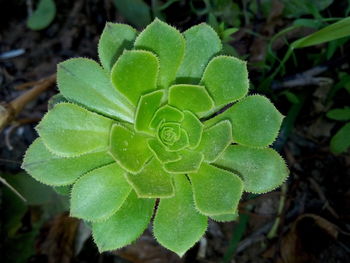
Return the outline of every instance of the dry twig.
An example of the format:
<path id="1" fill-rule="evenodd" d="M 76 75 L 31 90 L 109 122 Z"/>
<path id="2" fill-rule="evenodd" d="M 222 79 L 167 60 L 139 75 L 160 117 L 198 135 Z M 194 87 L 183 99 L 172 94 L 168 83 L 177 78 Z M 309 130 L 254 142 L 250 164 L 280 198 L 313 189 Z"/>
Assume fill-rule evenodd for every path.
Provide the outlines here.
<path id="1" fill-rule="evenodd" d="M 56 79 L 56 73 L 49 76 L 36 82 L 31 82 L 33 88 L 27 91 L 12 101 L 8 103 L 0 104 L 0 131 L 8 124 L 14 120 L 16 116 L 20 113 L 26 104 L 31 101 L 38 97 L 38 96 L 49 88 L 55 83 Z"/>

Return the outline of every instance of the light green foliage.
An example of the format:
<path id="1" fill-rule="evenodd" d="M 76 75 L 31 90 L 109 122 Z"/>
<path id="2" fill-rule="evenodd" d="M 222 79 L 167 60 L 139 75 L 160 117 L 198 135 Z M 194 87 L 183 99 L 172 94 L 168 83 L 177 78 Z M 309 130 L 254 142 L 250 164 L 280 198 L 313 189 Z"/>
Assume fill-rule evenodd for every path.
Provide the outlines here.
<path id="1" fill-rule="evenodd" d="M 201 82 L 208 90 L 215 103 L 215 106 L 221 106 L 240 99 L 244 97 L 247 94 L 249 86 L 248 77 L 248 73 L 245 62 L 233 57 L 222 56 L 218 56 L 211 61 L 208 65 L 203 75 Z"/>
<path id="2" fill-rule="evenodd" d="M 125 51 L 119 58 L 115 64 L 112 69 L 111 76 L 112 82 L 116 89 L 126 97 L 132 103 L 136 106 L 141 95 L 152 91 L 156 89 L 156 84 L 159 67 L 159 63 L 157 57 L 153 53 L 145 51 L 134 51 Z"/>
<path id="3" fill-rule="evenodd" d="M 189 177 L 191 181 L 194 195 L 194 200 L 198 209 L 201 213 L 209 216 L 212 215 L 223 215 L 231 213 L 235 213 L 243 190 L 243 184 L 241 179 L 233 173 L 213 166 L 212 165 L 203 163 L 197 173 L 190 173 Z"/>
<path id="4" fill-rule="evenodd" d="M 82 177 L 74 184 L 71 195 L 71 215 L 77 217 L 90 221 L 97 221 L 105 219 L 114 214 L 121 206 L 132 189 L 125 179 L 123 169 L 118 164 L 114 163 L 94 170 L 86 174 Z"/>
<path id="5" fill-rule="evenodd" d="M 226 119 L 230 120 L 232 125 L 232 133 L 233 141 L 239 144 L 256 147 L 265 147 L 273 143 L 276 138 L 283 119 L 283 115 L 281 115 L 272 103 L 265 97 L 258 95 L 253 95 L 245 98 L 235 104 L 225 112 L 210 120 L 209 121 L 210 124 L 216 121 Z"/>
<path id="6" fill-rule="evenodd" d="M 195 209 L 192 194 L 191 186 L 187 179 L 184 175 L 174 175 L 176 193 L 174 197 L 165 199 L 161 199 L 154 221 L 154 234 L 159 243 L 181 256 L 191 247 L 193 246 L 204 233 L 207 227 L 207 218 L 203 215 L 202 215 Z"/>
<path id="7" fill-rule="evenodd" d="M 129 195 L 119 210 L 112 216 L 105 221 L 99 222 L 93 222 L 92 227 L 94 240 L 98 247 L 100 252 L 117 249 L 131 243 L 140 236 L 147 227 L 152 216 L 155 203 L 155 199 L 151 199 L 139 198 L 134 191 L 131 191 Z"/>
<path id="8" fill-rule="evenodd" d="M 56 14 L 56 6 L 54 0 L 40 0 L 35 11 L 33 13 L 29 18 L 27 22 L 27 25 L 30 29 L 35 30 L 41 30 L 47 27 L 53 20 Z"/>
<path id="9" fill-rule="evenodd" d="M 201 116 L 207 112 L 210 111 L 214 104 L 212 99 L 208 93 L 204 86 L 192 85 L 175 85 L 170 87 L 169 94 L 169 104 L 174 106 L 182 110 L 190 110 L 199 116 Z"/>
<path id="10" fill-rule="evenodd" d="M 58 64 L 57 73 L 58 86 L 61 93 L 65 98 L 78 103 L 89 109 L 113 118 L 117 118 L 124 121 L 133 122 L 133 118 L 135 107 L 129 103 L 124 97 L 117 93 L 111 83 L 108 75 L 99 64 L 92 60 L 83 58 L 73 58 Z"/>
<path id="11" fill-rule="evenodd" d="M 60 104 L 55 103 L 37 127 L 40 137 L 28 148 L 22 167 L 37 180 L 49 185 L 65 187 L 71 194 L 71 215 L 92 222 L 93 237 L 100 251 L 112 250 L 128 245 L 141 235 L 151 219 L 156 199 L 160 199 L 154 219 L 154 234 L 159 243 L 181 256 L 200 239 L 206 230 L 208 217 L 220 222 L 236 220 L 238 213 L 238 205 L 243 190 L 262 193 L 273 189 L 285 182 L 288 172 L 283 159 L 274 151 L 267 147 L 276 139 L 283 117 L 268 99 L 259 95 L 247 96 L 249 84 L 246 63 L 236 58 L 227 56 L 216 56 L 221 50 L 221 42 L 214 30 L 205 24 L 194 26 L 182 34 L 169 25 L 157 19 L 136 37 L 136 31 L 129 26 L 109 23 L 105 27 L 98 45 L 99 57 L 103 67 L 91 60 L 80 58 L 70 59 L 58 65 L 58 86 L 63 97 Z M 232 103 L 231 107 L 224 111 L 223 107 Z"/>
<path id="12" fill-rule="evenodd" d="M 227 120 L 223 120 L 208 128 L 204 130 L 200 144 L 197 149 L 203 153 L 206 162 L 211 162 L 215 161 L 225 149 L 228 145 L 232 143 L 232 134 L 231 129 L 232 131 L 231 123 Z"/>
<path id="13" fill-rule="evenodd" d="M 37 138 L 29 148 L 24 158 L 22 167 L 26 170 L 37 180 L 48 185 L 59 186 L 72 184 L 82 175 L 89 171 L 99 167 L 99 166 L 109 164 L 113 162 L 113 160 L 105 151 L 85 154 L 74 158 L 66 158 L 55 155 L 46 148 L 41 138 Z"/>
<path id="14" fill-rule="evenodd" d="M 160 68 L 158 81 L 158 85 L 163 88 L 167 88 L 173 82 L 178 68 L 182 60 L 184 52 L 185 45 L 185 41 L 181 33 L 174 28 L 163 22 L 155 18 L 155 21 L 148 26 L 138 37 L 135 42 L 135 48 L 140 49 L 148 50 L 153 52 L 158 55 L 160 63 Z"/>
<path id="15" fill-rule="evenodd" d="M 173 183 L 172 182 L 173 179 L 171 175 L 163 169 L 160 163 L 156 158 L 152 158 L 153 159 L 150 161 L 143 167 L 142 171 L 137 174 L 128 174 L 127 177 L 128 182 L 130 183 L 139 197 L 146 198 L 159 198 L 170 197 L 174 195 Z"/>
<path id="16" fill-rule="evenodd" d="M 206 24 L 202 23 L 202 24 L 192 27 L 184 32 L 185 42 L 185 51 L 183 60 L 177 73 L 178 83 L 196 83 L 198 79 L 200 79 L 204 70 L 210 59 L 220 51 L 222 47 L 220 39 L 212 28 Z"/>
<path id="17" fill-rule="evenodd" d="M 142 168 L 146 161 L 151 158 L 151 152 L 147 145 L 147 138 L 128 129 L 122 126 L 118 125 L 114 125 L 111 131 L 110 149 L 109 152 L 121 166 L 129 172 L 134 173 L 138 173 Z"/>
<path id="18" fill-rule="evenodd" d="M 135 40 L 137 33 L 137 31 L 131 27 L 127 25 L 107 22 L 98 43 L 98 52 L 101 64 L 105 69 L 109 72 L 118 58 L 122 53 L 124 49 L 131 49 Z"/>
<path id="19" fill-rule="evenodd" d="M 37 130 L 47 148 L 55 154 L 65 157 L 69 157 L 78 156 L 86 153 L 105 150 L 108 147 L 109 131 L 113 122 L 112 120 L 70 103 L 59 103 L 52 110 L 47 113 L 37 127 Z"/>
<path id="20" fill-rule="evenodd" d="M 288 175 L 288 169 L 283 159 L 277 152 L 270 148 L 258 149 L 237 145 L 230 145 L 214 164 L 218 166 L 236 173 L 241 176 L 244 182 L 244 190 L 249 192 L 258 193 L 264 193 L 270 191 L 279 186 L 285 181 Z"/>

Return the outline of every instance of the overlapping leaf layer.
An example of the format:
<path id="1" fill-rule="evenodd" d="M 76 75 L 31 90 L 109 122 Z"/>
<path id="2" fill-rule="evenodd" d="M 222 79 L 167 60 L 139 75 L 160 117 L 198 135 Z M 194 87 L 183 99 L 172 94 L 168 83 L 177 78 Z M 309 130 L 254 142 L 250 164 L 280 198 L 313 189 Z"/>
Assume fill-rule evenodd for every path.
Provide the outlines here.
<path id="1" fill-rule="evenodd" d="M 214 30 L 205 24 L 194 26 L 182 34 L 169 25 L 157 19 L 139 34 L 131 27 L 120 24 L 107 23 L 99 42 L 98 51 L 102 66 L 90 59 L 74 58 L 58 64 L 58 87 L 61 94 L 68 101 L 54 105 L 36 128 L 40 136 L 29 148 L 23 162 L 24 169 L 40 182 L 54 186 L 72 185 L 71 198 L 71 215 L 92 222 L 93 237 L 100 251 L 120 248 L 133 242 L 146 228 L 154 212 L 156 199 L 160 199 L 154 219 L 154 234 L 160 244 L 181 255 L 194 245 L 206 231 L 208 217 L 220 221 L 234 220 L 237 216 L 237 207 L 243 191 L 262 193 L 272 190 L 284 182 L 288 174 L 287 167 L 280 155 L 268 146 L 276 139 L 283 117 L 268 99 L 259 95 L 247 96 L 249 84 L 246 63 L 236 58 L 220 55 L 221 42 Z M 235 103 L 225 111 L 221 110 L 230 103 Z"/>

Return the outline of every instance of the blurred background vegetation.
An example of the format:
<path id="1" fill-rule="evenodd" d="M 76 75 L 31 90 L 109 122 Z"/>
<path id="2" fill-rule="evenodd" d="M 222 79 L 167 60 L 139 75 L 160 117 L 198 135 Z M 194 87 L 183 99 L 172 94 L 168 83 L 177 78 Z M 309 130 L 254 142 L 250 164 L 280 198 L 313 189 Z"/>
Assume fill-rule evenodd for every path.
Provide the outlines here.
<path id="1" fill-rule="evenodd" d="M 20 0 L 4 1 L 0 0 L 0 228 L 1 262 L 194 262 L 279 262 L 283 263 L 324 262 L 350 262 L 350 71 L 349 67 L 350 27 L 350 0 L 342 0 L 116 0 Z M 34 127 L 46 111 L 49 99 L 56 94 L 55 81 L 56 64 L 68 58 L 81 56 L 97 59 L 97 42 L 106 21 L 127 23 L 140 30 L 152 21 L 156 16 L 183 31 L 195 24 L 206 22 L 212 26 L 223 41 L 225 54 L 236 56 L 247 61 L 251 80 L 251 93 L 266 94 L 286 116 L 279 137 L 274 146 L 285 158 L 291 171 L 289 181 L 276 191 L 260 196 L 246 195 L 240 206 L 240 218 L 238 222 L 221 224 L 212 221 L 204 238 L 181 259 L 157 245 L 149 228 L 139 241 L 128 247 L 114 252 L 99 254 L 91 239 L 89 226 L 74 218 L 70 218 L 67 211 L 70 194 L 63 188 L 52 189 L 35 181 L 20 169 L 21 160 L 26 149 L 37 136 Z"/>

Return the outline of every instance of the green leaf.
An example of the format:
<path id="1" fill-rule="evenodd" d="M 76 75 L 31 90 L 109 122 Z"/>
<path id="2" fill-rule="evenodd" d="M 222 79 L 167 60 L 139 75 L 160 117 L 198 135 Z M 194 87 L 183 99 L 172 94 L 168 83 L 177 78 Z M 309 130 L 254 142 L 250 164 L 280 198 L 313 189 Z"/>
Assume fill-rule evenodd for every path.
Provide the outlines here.
<path id="1" fill-rule="evenodd" d="M 256 147 L 265 147 L 273 143 L 277 136 L 283 119 L 283 116 L 266 97 L 259 95 L 252 95 L 241 100 L 223 113 L 211 119 L 206 123 L 208 126 L 218 121 L 227 119 L 231 121 L 232 127 L 232 137 L 234 142 L 247 146 Z"/>
<path id="2" fill-rule="evenodd" d="M 94 222 L 92 225 L 92 232 L 93 238 L 97 245 L 100 252 L 118 249 L 130 244 L 140 236 L 147 227 L 151 219 L 155 203 L 155 199 L 141 199 L 137 197 L 136 193 L 132 191 L 119 210 L 115 214 L 105 221 L 101 222 Z"/>
<path id="3" fill-rule="evenodd" d="M 98 47 L 98 53 L 100 61 L 103 67 L 109 72 L 112 68 L 115 63 L 124 50 L 125 49 L 131 49 L 135 40 L 137 33 L 135 29 L 125 24 L 107 22 L 99 40 Z"/>
<path id="4" fill-rule="evenodd" d="M 197 25 L 192 27 L 184 32 L 185 42 L 185 51 L 184 58 L 177 73 L 178 82 L 183 83 L 192 83 L 190 84 L 198 83 L 206 66 L 212 57 L 220 51 L 222 47 L 220 39 L 216 33 L 211 27 L 204 23 Z"/>
<path id="5" fill-rule="evenodd" d="M 216 106 L 221 106 L 240 99 L 244 97 L 248 92 L 249 84 L 247 67 L 245 62 L 238 59 L 234 57 L 223 56 L 219 56 L 212 59 L 206 68 L 202 78 L 201 82 L 207 89 L 214 101 Z"/>
<path id="6" fill-rule="evenodd" d="M 108 146 L 109 134 L 113 121 L 102 116 L 89 111 L 74 104 L 68 103 L 60 103 L 47 113 L 36 128 L 44 143 L 50 151 L 59 156 L 70 157 L 78 156 L 86 153 L 95 152 L 106 150 Z"/>
<path id="7" fill-rule="evenodd" d="M 130 51 L 126 51 L 122 54 L 114 65 L 111 72 L 111 79 L 113 84 L 115 88 L 127 98 L 132 104 L 136 106 L 140 97 L 145 94 L 149 92 L 153 91 L 157 89 L 156 83 L 158 75 L 159 65 L 157 57 L 152 53 L 147 51 L 135 50 Z"/>
<path id="8" fill-rule="evenodd" d="M 315 45 L 345 37 L 350 36 L 350 17 L 347 17 L 335 23 L 325 27 L 318 31 L 314 33 L 303 38 L 299 39 L 295 41 L 291 44 L 292 48 L 302 48 Z"/>
<path id="9" fill-rule="evenodd" d="M 188 150 L 184 150 L 180 152 L 178 152 L 181 158 L 182 159 L 180 159 L 176 161 L 164 163 L 164 170 L 170 173 L 181 174 L 193 172 L 196 172 L 199 168 L 203 160 L 203 154 L 201 153 Z"/>
<path id="10" fill-rule="evenodd" d="M 186 251 L 194 245 L 201 237 L 205 233 L 207 226 L 207 218 L 197 212 L 193 204 L 193 199 L 190 184 L 184 175 L 174 175 L 175 187 L 175 196 L 171 198 L 161 199 L 155 217 L 153 227 L 154 234 L 159 243 L 165 247 L 175 252 L 180 256 L 184 255 Z"/>
<path id="11" fill-rule="evenodd" d="M 147 142 L 148 138 L 140 134 L 133 132 L 122 126 L 118 125 L 114 125 L 111 130 L 110 153 L 117 162 L 126 170 L 131 173 L 136 173 L 140 172 L 145 163 L 151 158 L 152 154 L 148 147 Z"/>
<path id="12" fill-rule="evenodd" d="M 204 161 L 209 162 L 214 162 L 232 142 L 232 129 L 230 121 L 226 120 L 220 122 L 204 130 L 202 135 L 202 139 L 199 145 L 195 150 L 203 153 L 204 157 Z"/>
<path id="13" fill-rule="evenodd" d="M 150 139 L 148 142 L 149 147 L 152 152 L 155 156 L 161 163 L 165 163 L 169 162 L 176 161 L 180 160 L 181 158 L 179 154 L 175 152 L 171 152 L 166 149 L 164 145 L 159 142 L 158 140 L 154 139 Z"/>
<path id="14" fill-rule="evenodd" d="M 168 105 L 164 105 L 164 106 L 158 109 L 154 115 L 151 121 L 150 126 L 153 129 L 159 128 L 158 127 L 162 121 L 169 122 L 180 122 L 183 120 L 184 116 L 182 112 L 178 109 L 174 107 Z"/>
<path id="15" fill-rule="evenodd" d="M 71 196 L 71 215 L 89 221 L 99 221 L 107 219 L 111 216 L 120 208 L 131 191 L 131 187 L 124 177 L 125 172 L 118 164 L 114 163 L 109 165 L 93 170 L 82 177 L 73 185 Z"/>
<path id="16" fill-rule="evenodd" d="M 108 74 L 101 68 L 99 64 L 92 60 L 84 58 L 73 58 L 58 64 L 57 73 L 57 82 L 60 91 L 65 98 L 78 103 L 89 109 L 113 118 L 118 118 L 125 121 L 133 122 L 135 107 L 129 103 L 125 97 L 116 91 L 114 87 L 111 84 Z"/>
<path id="17" fill-rule="evenodd" d="M 28 149 L 23 160 L 22 168 L 28 172 L 35 179 L 45 184 L 59 186 L 68 185 L 74 183 L 80 176 L 93 169 L 113 162 L 113 159 L 105 152 L 97 152 L 85 154 L 78 157 L 70 158 L 60 157 L 53 154 L 46 148 L 41 138 L 37 138 Z"/>
<path id="18" fill-rule="evenodd" d="M 303 15 L 312 14 L 313 10 L 321 11 L 325 9 L 331 4 L 332 4 L 333 0 L 310 0 L 306 1 L 294 0 L 282 0 L 282 3 L 284 6 L 283 12 L 285 16 L 290 17 L 299 17 Z"/>
<path id="19" fill-rule="evenodd" d="M 189 146 L 189 139 L 187 134 L 185 130 L 184 129 L 180 129 L 180 135 L 178 140 L 172 145 L 168 145 L 167 147 L 169 151 L 179 151 Z"/>
<path id="20" fill-rule="evenodd" d="M 332 137 L 330 144 L 330 148 L 332 152 L 338 154 L 346 151 L 350 146 L 350 123 L 348 123 L 338 130 L 336 134 Z"/>
<path id="21" fill-rule="evenodd" d="M 334 109 L 327 112 L 327 116 L 328 118 L 340 121 L 346 121 L 350 120 L 350 107 L 346 107 L 342 109 Z"/>
<path id="22" fill-rule="evenodd" d="M 225 222 L 236 221 L 238 218 L 238 213 L 232 213 L 234 214 L 230 214 L 216 215 L 210 216 L 211 219 L 218 222 Z"/>
<path id="23" fill-rule="evenodd" d="M 152 135 L 154 133 L 152 129 L 150 127 L 150 123 L 153 117 L 153 116 L 160 106 L 165 93 L 164 90 L 158 90 L 153 92 L 152 92 L 142 96 L 141 97 L 137 107 L 136 113 L 135 130 L 138 132 L 144 132 Z"/>
<path id="24" fill-rule="evenodd" d="M 172 197 L 174 194 L 174 189 L 172 180 L 172 176 L 164 170 L 159 162 L 156 158 L 152 158 L 143 168 L 138 174 L 127 174 L 127 180 L 131 185 L 133 187 L 139 198 L 163 198 Z"/>
<path id="25" fill-rule="evenodd" d="M 149 6 L 142 0 L 129 0 L 127 1 L 113 0 L 114 5 L 115 5 L 118 10 L 122 15 L 124 17 L 132 24 L 139 28 L 146 26 L 151 20 L 151 11 Z"/>
<path id="26" fill-rule="evenodd" d="M 182 122 L 181 123 L 181 127 L 184 128 L 188 136 L 189 144 L 189 148 L 192 149 L 196 148 L 199 144 L 201 140 L 202 137 L 203 125 L 200 121 L 192 112 L 184 110 L 183 115 L 184 113 L 184 118 Z"/>
<path id="27" fill-rule="evenodd" d="M 207 91 L 204 86 L 180 84 L 181 85 L 174 85 L 170 87 L 169 92 L 169 104 L 178 108 L 181 110 L 189 110 L 194 113 L 201 117 L 211 109 L 213 108 L 214 104 L 212 99 Z"/>
<path id="28" fill-rule="evenodd" d="M 54 1 L 52 0 L 40 0 L 35 11 L 33 13 L 29 18 L 27 22 L 27 27 L 33 30 L 41 30 L 47 27 L 53 20 L 56 14 L 56 6 Z"/>
<path id="29" fill-rule="evenodd" d="M 160 70 L 159 74 L 158 85 L 162 88 L 168 88 L 171 83 L 175 80 L 176 73 L 179 66 L 182 60 L 184 52 L 185 46 L 185 41 L 183 37 L 179 31 L 173 27 L 163 22 L 156 18 L 151 24 L 150 24 L 140 33 L 135 42 L 135 49 L 141 49 L 148 50 L 154 52 L 158 56 L 160 63 Z"/>
<path id="30" fill-rule="evenodd" d="M 274 150 L 270 148 L 256 149 L 238 145 L 230 145 L 215 163 L 218 166 L 236 173 L 242 177 L 244 182 L 244 190 L 249 192 L 258 193 L 265 193 L 278 187 L 284 183 L 289 173 L 288 169 L 282 157 Z"/>
<path id="31" fill-rule="evenodd" d="M 203 163 L 197 173 L 190 173 L 189 177 L 191 181 L 194 197 L 195 204 L 198 210 L 203 214 L 209 216 L 231 214 L 236 213 L 239 201 L 241 197 L 243 189 L 243 182 L 238 176 L 230 172 L 205 163 Z"/>

